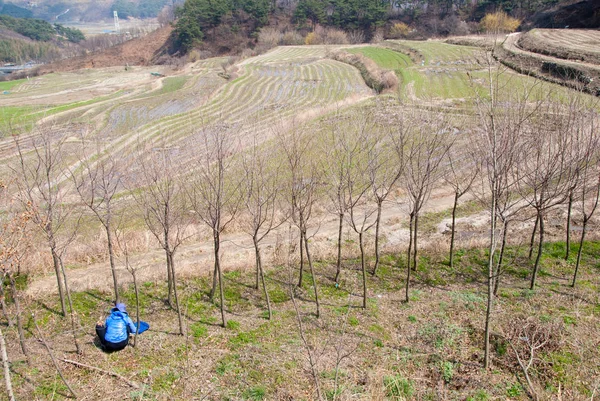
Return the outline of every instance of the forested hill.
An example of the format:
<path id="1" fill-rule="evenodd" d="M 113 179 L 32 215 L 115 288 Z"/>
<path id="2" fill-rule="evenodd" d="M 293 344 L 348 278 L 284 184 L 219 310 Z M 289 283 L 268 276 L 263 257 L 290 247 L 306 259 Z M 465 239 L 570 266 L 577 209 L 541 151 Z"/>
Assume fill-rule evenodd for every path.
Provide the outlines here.
<path id="1" fill-rule="evenodd" d="M 480 20 L 488 13 L 503 12 L 531 27 L 535 27 L 535 20 L 546 10 L 563 10 L 572 6 L 573 1 L 545 0 L 477 0 L 473 1 L 459 0 L 186 0 L 182 7 L 176 10 L 177 21 L 172 44 L 173 51 L 184 53 L 195 47 L 218 52 L 235 51 L 239 44 L 252 46 L 260 42 L 260 35 L 265 36 L 263 27 L 274 28 L 278 33 L 268 30 L 270 37 L 262 40 L 286 44 L 316 43 L 304 38 L 317 27 L 335 29 L 346 35 L 349 42 L 370 40 L 374 37 L 418 39 L 437 36 L 460 35 L 481 32 Z M 584 16 L 578 14 L 577 9 L 568 15 L 573 21 Z M 583 0 L 593 8 L 600 0 Z M 339 40 L 343 35 L 338 32 L 333 34 Z M 590 14 L 586 7 L 579 7 L 583 12 Z M 279 39 L 272 37 L 279 35 Z"/>

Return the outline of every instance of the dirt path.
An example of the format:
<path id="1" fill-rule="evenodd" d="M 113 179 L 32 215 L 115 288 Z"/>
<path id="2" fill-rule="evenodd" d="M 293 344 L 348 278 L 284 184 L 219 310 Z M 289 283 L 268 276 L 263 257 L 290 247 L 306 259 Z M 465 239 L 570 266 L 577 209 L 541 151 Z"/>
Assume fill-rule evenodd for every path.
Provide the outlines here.
<path id="1" fill-rule="evenodd" d="M 176 257 L 176 267 L 179 277 L 191 277 L 205 275 L 212 271 L 213 266 L 212 241 L 206 241 L 201 243 L 188 244 L 181 246 Z M 381 232 L 384 239 L 383 251 L 394 249 L 408 242 L 408 231 L 404 226 L 407 220 L 406 204 L 401 201 L 393 201 L 384 206 Z M 222 263 L 225 270 L 254 268 L 254 252 L 250 238 L 246 234 L 238 233 L 225 236 L 222 245 Z M 83 291 L 94 289 L 110 292 L 112 288 L 112 279 L 108 262 L 94 264 L 84 268 L 68 271 L 70 289 L 74 291 Z M 166 276 L 163 250 L 154 249 L 142 254 L 135 255 L 130 258 L 131 264 L 137 268 L 139 282 L 156 281 L 164 280 Z M 317 255 L 335 247 L 337 239 L 338 222 L 334 215 L 327 214 L 320 223 L 312 242 L 313 249 Z M 26 290 L 29 296 L 39 297 L 57 293 L 56 279 L 52 274 L 34 280 Z M 447 210 L 452 206 L 453 194 L 447 190 L 434 192 L 424 212 Z M 287 238 L 288 226 L 284 225 L 263 241 L 263 252 L 269 264 L 271 261 L 278 238 Z M 132 283 L 131 277 L 119 259 L 118 276 L 119 282 L 126 285 Z M 441 236 L 434 236 L 427 241 L 439 240 Z M 354 235 L 349 232 L 346 224 L 345 235 Z M 427 245 L 422 241 L 422 245 Z"/>

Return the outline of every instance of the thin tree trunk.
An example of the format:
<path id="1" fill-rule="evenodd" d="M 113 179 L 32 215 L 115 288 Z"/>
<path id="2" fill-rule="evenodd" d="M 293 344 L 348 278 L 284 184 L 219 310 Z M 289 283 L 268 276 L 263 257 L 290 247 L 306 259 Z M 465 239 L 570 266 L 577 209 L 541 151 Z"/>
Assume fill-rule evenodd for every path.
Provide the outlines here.
<path id="1" fill-rule="evenodd" d="M 5 341 L 3 333 L 0 328 L 0 350 L 2 357 L 3 364 L 4 370 L 4 376 L 7 393 L 8 397 L 10 401 L 15 401 L 15 399 L 12 387 L 12 383 L 10 373 L 10 365 L 7 353 Z"/>
<path id="2" fill-rule="evenodd" d="M 268 314 L 268 319 L 271 320 L 272 318 L 272 312 L 271 308 L 270 299 L 267 289 L 262 264 L 259 245 L 255 236 L 253 239 L 255 247 L 257 267 L 257 272 L 258 270 L 261 279 L 264 292 L 267 306 Z"/>
<path id="3" fill-rule="evenodd" d="M 376 274 L 379 266 L 380 260 L 379 239 L 380 225 L 382 209 L 382 201 L 378 199 L 377 204 L 377 213 L 375 231 L 375 263 L 372 274 L 374 277 Z"/>
<path id="4" fill-rule="evenodd" d="M 449 267 L 451 268 L 453 267 L 454 253 L 455 231 L 456 218 L 456 214 L 457 206 L 459 198 L 459 194 L 456 190 L 455 195 L 454 202 L 452 212 L 451 236 L 450 244 L 449 263 Z"/>
<path id="5" fill-rule="evenodd" d="M 413 226 L 414 214 L 412 213 L 410 214 L 409 233 L 409 245 L 407 255 L 407 275 L 405 289 L 405 302 L 409 303 L 409 289 L 411 270 L 411 255 L 412 247 L 413 239 L 412 241 L 413 233 Z"/>
<path id="6" fill-rule="evenodd" d="M 543 249 L 544 231 L 544 227 L 543 214 L 539 213 L 539 233 L 540 231 L 539 239 L 538 252 L 534 266 L 531 280 L 530 289 L 533 290 L 535 286 L 536 281 Z"/>
<path id="7" fill-rule="evenodd" d="M 65 290 L 69 306 L 70 313 L 71 327 L 72 327 L 74 343 L 76 347 L 77 354 L 83 354 L 77 338 L 77 326 L 75 318 L 75 312 L 73 306 L 72 300 L 68 284 L 66 272 L 64 265 L 61 257 L 60 264 L 64 282 Z"/>
<path id="8" fill-rule="evenodd" d="M 418 236 L 418 213 L 415 213 L 414 222 L 414 229 L 413 238 L 414 242 L 413 257 L 413 265 L 412 267 L 414 271 L 417 271 L 418 263 L 417 265 L 418 259 L 418 247 L 417 249 L 418 243 L 417 244 Z"/>
<path id="9" fill-rule="evenodd" d="M 338 283 L 339 278 L 341 271 L 341 260 L 342 242 L 343 222 L 344 214 L 340 212 L 339 217 L 339 228 L 338 233 L 337 254 L 337 258 L 336 271 L 335 282 Z"/>
<path id="10" fill-rule="evenodd" d="M 255 263 L 256 267 L 255 276 L 255 289 L 257 290 L 259 289 L 260 277 L 261 276 L 260 269 L 260 262 L 261 264 L 260 257 L 259 248 L 257 238 L 257 233 L 255 232 L 252 238 L 253 238 L 253 243 L 255 250 Z"/>
<path id="11" fill-rule="evenodd" d="M 588 222 L 588 218 L 584 216 L 582 231 L 582 232 L 579 244 L 579 248 L 578 250 L 576 264 L 572 282 L 571 287 L 575 286 L 579 268 L 581 260 L 582 252 L 585 238 L 586 230 Z"/>
<path id="12" fill-rule="evenodd" d="M 66 309 L 65 294 L 64 296 L 63 284 L 61 276 L 60 262 L 55 246 L 51 244 L 51 252 L 53 260 L 53 264 L 55 271 L 57 281 L 59 296 L 61 304 L 61 309 L 63 317 L 67 317 Z M 55 240 L 51 239 L 52 243 Z"/>
<path id="13" fill-rule="evenodd" d="M 8 308 L 6 304 L 5 294 L 4 283 L 4 277 L 2 277 L 0 281 L 0 303 L 2 308 L 2 312 L 4 316 L 7 321 L 8 327 L 12 327 L 13 323 L 8 312 Z"/>
<path id="14" fill-rule="evenodd" d="M 499 286 L 500 276 L 501 274 L 504 255 L 507 241 L 507 235 L 509 220 L 505 220 L 503 226 L 503 232 L 502 241 L 499 258 L 497 265 L 496 271 L 494 277 L 494 289 L 493 293 L 496 297 L 498 292 Z"/>
<path id="15" fill-rule="evenodd" d="M 135 348 L 138 345 L 137 340 L 139 332 L 140 324 L 140 317 L 139 296 L 139 292 L 137 282 L 136 271 L 135 269 L 131 269 L 131 270 L 134 286 L 136 305 L 136 331 L 134 335 L 133 347 Z"/>
<path id="16" fill-rule="evenodd" d="M 487 285 L 488 295 L 486 310 L 484 342 L 484 368 L 489 369 L 491 364 L 490 359 L 490 343 L 491 323 L 491 319 L 493 307 L 494 269 L 494 257 L 496 245 L 496 198 L 494 194 L 492 196 L 492 204 L 490 210 L 491 215 L 490 230 L 490 240 L 488 262 L 488 281 Z M 493 191 L 495 190 L 495 185 L 493 182 L 491 186 Z"/>
<path id="17" fill-rule="evenodd" d="M 359 232 L 359 243 L 361 255 L 362 278 L 363 280 L 363 309 L 366 309 L 367 303 L 367 279 L 366 270 L 365 255 L 363 241 L 363 232 Z"/>
<path id="18" fill-rule="evenodd" d="M 536 219 L 531 237 L 530 243 L 529 250 L 528 258 L 530 259 L 532 258 L 536 232 L 538 228 L 539 220 L 539 214 L 536 214 Z"/>
<path id="19" fill-rule="evenodd" d="M 304 257 L 303 248 L 304 250 L 304 235 L 302 229 L 300 231 L 300 267 L 299 276 L 298 287 L 302 287 L 303 277 Z"/>
<path id="20" fill-rule="evenodd" d="M 220 304 L 220 308 L 222 319 L 222 325 L 225 329 L 226 326 L 226 322 L 224 306 L 225 301 L 224 294 L 224 287 L 222 271 L 219 260 L 218 258 L 216 263 L 219 278 L 219 282 Z"/>
<path id="21" fill-rule="evenodd" d="M 113 279 L 113 283 L 115 295 L 115 302 L 118 303 L 120 302 L 120 299 L 118 287 L 118 283 L 115 263 L 114 258 L 114 254 L 112 234 L 111 230 L 110 223 L 107 223 L 105 227 L 106 228 L 108 247 L 110 265 Z"/>
<path id="22" fill-rule="evenodd" d="M 179 325 L 180 335 L 184 334 L 183 320 L 179 301 L 178 297 L 176 277 L 175 268 L 174 256 L 174 252 L 171 252 L 169 255 L 171 270 L 171 276 L 173 280 L 173 293 L 175 301 L 176 310 L 178 315 L 178 321 Z"/>
<path id="23" fill-rule="evenodd" d="M 312 262 L 309 250 L 308 241 L 306 234 L 305 232 L 304 235 L 304 240 L 307 260 L 310 270 L 312 278 L 313 286 L 315 294 L 316 310 L 316 317 L 319 318 L 320 316 L 320 306 L 318 294 L 317 284 Z"/>
<path id="24" fill-rule="evenodd" d="M 172 294 L 173 290 L 172 277 L 171 271 L 172 271 L 170 264 L 169 257 L 170 250 L 166 247 L 165 248 L 166 261 L 167 269 L 167 276 L 168 292 L 168 296 L 167 300 L 170 307 L 173 307 L 172 300 Z"/>
<path id="25" fill-rule="evenodd" d="M 567 220 L 566 229 L 566 245 L 565 260 L 569 260 L 568 259 L 570 255 L 570 245 L 571 241 L 570 237 L 571 231 L 572 207 L 573 201 L 573 192 L 571 191 L 569 195 L 568 208 Z"/>
<path id="26" fill-rule="evenodd" d="M 12 274 L 8 274 L 9 282 L 10 280 L 11 290 L 16 311 L 16 319 L 19 338 L 20 345 L 23 353 L 26 357 L 30 357 L 25 343 L 25 337 L 23 329 L 20 303 L 20 299 L 16 287 L 16 283 Z"/>
<path id="27" fill-rule="evenodd" d="M 218 263 L 219 258 L 220 238 L 218 231 L 214 231 L 213 239 L 214 243 L 213 242 L 214 256 L 215 260 L 214 263 L 213 280 L 211 290 L 209 296 L 211 304 L 214 302 L 214 297 L 216 293 L 218 275 L 219 273 L 219 261 Z"/>

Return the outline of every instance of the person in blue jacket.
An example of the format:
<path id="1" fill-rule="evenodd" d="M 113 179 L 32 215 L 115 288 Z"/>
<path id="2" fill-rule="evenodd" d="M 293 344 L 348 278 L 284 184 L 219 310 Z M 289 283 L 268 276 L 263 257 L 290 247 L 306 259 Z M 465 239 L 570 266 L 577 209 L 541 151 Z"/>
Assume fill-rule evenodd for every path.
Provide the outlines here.
<path id="1" fill-rule="evenodd" d="M 137 329 L 136 324 L 132 321 L 127 312 L 125 304 L 121 303 L 117 303 L 114 308 L 111 309 L 111 314 L 106 318 L 104 326 L 100 324 L 96 324 L 96 332 L 102 345 L 106 350 L 113 351 L 122 350 L 128 345 L 129 335 L 135 333 Z"/>

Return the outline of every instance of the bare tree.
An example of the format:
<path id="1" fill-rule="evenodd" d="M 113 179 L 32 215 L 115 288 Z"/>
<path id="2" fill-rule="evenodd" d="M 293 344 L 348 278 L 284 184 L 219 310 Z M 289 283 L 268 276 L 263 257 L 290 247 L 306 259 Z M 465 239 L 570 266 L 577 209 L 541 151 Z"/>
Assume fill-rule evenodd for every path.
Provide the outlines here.
<path id="1" fill-rule="evenodd" d="M 226 326 L 223 276 L 220 261 L 221 234 L 232 221 L 237 212 L 241 202 L 240 191 L 241 183 L 234 170 L 235 166 L 235 160 L 232 156 L 235 150 L 233 135 L 226 126 L 208 127 L 202 132 L 198 160 L 193 173 L 195 177 L 187 192 L 191 208 L 202 221 L 210 228 L 213 237 L 214 253 L 214 262 L 213 281 L 210 295 L 211 303 L 214 299 L 218 279 L 219 286 L 220 306 L 223 327 Z"/>
<path id="2" fill-rule="evenodd" d="M 411 263 L 413 271 L 417 269 L 418 255 L 418 226 L 420 212 L 430 196 L 434 186 L 439 180 L 443 171 L 441 167 L 447 153 L 452 143 L 449 128 L 444 118 L 440 116 L 431 116 L 432 120 L 427 120 L 426 116 L 417 114 L 412 116 L 412 122 L 414 129 L 406 139 L 406 163 L 403 176 L 403 183 L 408 197 L 410 224 L 409 246 L 407 253 L 407 275 L 405 297 L 405 301 L 409 302 L 409 290 Z"/>
<path id="3" fill-rule="evenodd" d="M 401 119 L 398 123 L 388 129 L 381 127 L 379 133 L 373 133 L 377 142 L 371 147 L 368 153 L 368 173 L 374 199 L 377 206 L 377 210 L 375 228 L 375 263 L 373 268 L 372 275 L 375 276 L 380 263 L 380 228 L 383 205 L 404 172 L 405 162 L 404 154 L 405 150 L 406 135 L 409 128 L 405 120 Z"/>
<path id="4" fill-rule="evenodd" d="M 304 135 L 301 127 L 294 127 L 287 135 L 283 132 L 278 132 L 278 143 L 285 159 L 284 164 L 288 172 L 287 181 L 288 197 L 291 208 L 291 216 L 300 233 L 300 244 L 301 256 L 298 286 L 302 285 L 303 278 L 302 249 L 306 250 L 306 255 L 312 278 L 312 283 L 315 294 L 316 316 L 320 317 L 320 307 L 317 284 L 309 247 L 308 224 L 313 214 L 313 208 L 317 200 L 320 185 L 319 168 L 311 152 L 314 147 L 312 136 Z"/>
<path id="5" fill-rule="evenodd" d="M 129 257 L 129 251 L 127 236 L 127 232 L 121 232 L 118 229 L 115 234 L 117 243 L 125 259 L 125 266 L 128 271 L 132 276 L 134 287 L 135 298 L 136 308 L 136 331 L 134 335 L 133 347 L 136 347 L 139 332 L 140 324 L 140 316 L 139 293 L 137 278 L 137 268 L 131 265 Z M 180 334 L 184 335 L 183 334 L 183 330 L 181 317 L 181 313 L 178 313 L 179 322 L 180 328 Z"/>
<path id="6" fill-rule="evenodd" d="M 20 267 L 24 259 L 29 252 L 29 247 L 31 239 L 30 221 L 33 215 L 30 207 L 28 204 L 25 210 L 14 210 L 9 199 L 8 188 L 6 184 L 0 181 L 0 267 L 2 271 L 2 287 L 7 278 L 10 285 L 12 298 L 15 306 L 16 321 L 20 344 L 23 354 L 28 357 L 29 354 L 25 342 L 25 338 L 22 321 L 21 298 L 16 284 L 15 275 L 20 271 Z M 2 299 L 3 309 L 8 322 L 12 323 L 9 317 L 6 307 L 4 299 Z"/>
<path id="7" fill-rule="evenodd" d="M 571 286 L 575 286 L 582 255 L 587 228 L 590 220 L 593 216 L 598 207 L 600 199 L 600 154 L 599 150 L 600 144 L 600 136 L 598 132 L 599 122 L 597 113 L 589 110 L 587 118 L 584 119 L 584 130 L 585 134 L 578 141 L 584 150 L 579 161 L 579 166 L 578 170 L 580 182 L 579 188 L 581 192 L 579 204 L 580 212 L 582 216 L 582 229 L 577 256 L 576 263 Z M 587 200 L 591 194 L 591 200 Z"/>
<path id="8" fill-rule="evenodd" d="M 347 200 L 347 195 L 348 191 L 346 178 L 348 166 L 347 160 L 349 156 L 346 144 L 347 132 L 340 124 L 344 123 L 345 117 L 336 114 L 328 124 L 327 130 L 328 134 L 324 144 L 323 154 L 327 156 L 322 158 L 323 165 L 322 169 L 327 179 L 328 184 L 327 189 L 327 194 L 330 199 L 334 211 L 338 218 L 338 227 L 337 250 L 336 269 L 335 282 L 338 283 L 341 272 L 342 257 L 343 225 L 345 215 L 348 209 Z"/>
<path id="9" fill-rule="evenodd" d="M 61 263 L 60 256 L 68 244 L 63 240 L 72 236 L 68 234 L 63 235 L 68 228 L 68 221 L 71 217 L 73 209 L 64 202 L 65 190 L 58 184 L 65 179 L 63 153 L 64 140 L 60 132 L 52 127 L 42 127 L 34 136 L 23 139 L 15 136 L 15 143 L 18 154 L 17 164 L 12 168 L 19 191 L 19 200 L 23 206 L 30 205 L 34 213 L 32 220 L 35 225 L 43 234 L 51 254 L 57 282 L 62 314 L 66 317 L 66 304 L 63 280 L 61 276 Z"/>
<path id="10" fill-rule="evenodd" d="M 478 158 L 473 152 L 465 151 L 463 146 L 458 146 L 456 142 L 447 153 L 448 163 L 445 169 L 444 181 L 453 188 L 454 196 L 454 200 L 452 209 L 451 226 L 451 234 L 449 256 L 449 267 L 453 268 L 456 224 L 456 217 L 457 209 L 460 198 L 470 191 L 472 186 L 480 171 L 480 164 Z"/>
<path id="11" fill-rule="evenodd" d="M 347 166 L 344 178 L 346 182 L 347 193 L 348 223 L 359 237 L 359 246 L 361 257 L 361 264 L 363 291 L 363 300 L 362 307 L 366 309 L 367 301 L 367 289 L 366 258 L 364 246 L 364 236 L 377 222 L 374 216 L 378 209 L 369 197 L 372 193 L 370 181 L 368 177 L 370 159 L 366 156 L 371 153 L 371 149 L 377 142 L 370 137 L 373 130 L 373 125 L 368 117 L 353 119 L 352 124 L 353 128 L 347 130 L 350 136 L 349 140 L 344 144 Z"/>
<path id="12" fill-rule="evenodd" d="M 151 157 L 146 157 L 147 153 L 142 148 L 137 157 L 141 171 L 140 174 L 142 181 L 131 185 L 141 185 L 140 190 L 132 190 L 131 192 L 142 213 L 145 224 L 156 239 L 165 252 L 166 260 L 169 305 L 177 311 L 179 323 L 180 334 L 183 335 L 183 322 L 177 289 L 175 262 L 176 253 L 179 247 L 189 235 L 186 234 L 190 223 L 189 206 L 189 201 L 185 194 L 185 179 L 173 160 L 172 153 L 177 153 L 178 149 L 154 147 L 151 152 Z"/>
<path id="13" fill-rule="evenodd" d="M 539 241 L 537 254 L 532 273 L 530 289 L 534 289 L 543 249 L 545 230 L 544 224 L 546 215 L 551 209 L 565 201 L 568 197 L 573 180 L 572 159 L 570 150 L 574 143 L 574 138 L 567 125 L 571 119 L 564 115 L 561 106 L 552 104 L 548 102 L 532 117 L 527 129 L 523 130 L 523 140 L 522 144 L 528 157 L 524 158 L 516 172 L 519 192 L 524 200 L 535 210 L 539 229 Z"/>
<path id="14" fill-rule="evenodd" d="M 85 141 L 83 141 L 83 153 L 76 169 L 71 170 L 71 178 L 80 197 L 85 206 L 90 209 L 101 224 L 106 234 L 109 262 L 112 275 L 115 298 L 115 302 L 120 302 L 117 274 L 116 270 L 113 233 L 114 228 L 115 208 L 114 202 L 117 191 L 122 187 L 122 174 L 116 159 L 111 155 L 104 155 L 98 142 L 95 151 L 98 158 L 91 157 L 87 152 Z"/>
<path id="15" fill-rule="evenodd" d="M 270 301 L 265 279 L 261 253 L 260 244 L 271 231 L 283 223 L 285 218 L 278 219 L 277 215 L 278 203 L 280 195 L 280 166 L 273 154 L 274 149 L 260 146 L 255 137 L 253 145 L 243 157 L 244 183 L 244 204 L 250 218 L 247 227 L 247 232 L 252 238 L 255 254 L 256 272 L 255 289 L 259 289 L 259 281 L 262 284 L 268 311 L 268 318 L 272 319 L 272 313 Z"/>
<path id="16" fill-rule="evenodd" d="M 482 197 L 485 201 L 490 217 L 487 274 L 487 301 L 485 318 L 484 343 L 484 368 L 488 369 L 490 365 L 490 349 L 491 319 L 494 306 L 495 266 L 495 257 L 497 246 L 497 220 L 498 204 L 506 190 L 507 176 L 511 171 L 516 151 L 515 142 L 521 135 L 524 125 L 537 109 L 536 107 L 527 107 L 532 88 L 527 86 L 521 91 L 512 88 L 510 79 L 503 79 L 503 69 L 495 66 L 492 55 L 484 52 L 483 56 L 486 63 L 487 96 L 482 96 L 479 89 L 474 89 L 477 118 L 477 129 L 474 143 L 482 161 L 482 188 L 487 190 L 487 196 Z"/>

